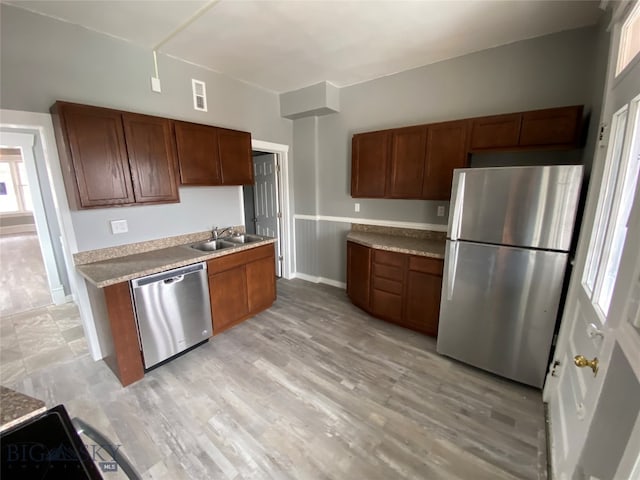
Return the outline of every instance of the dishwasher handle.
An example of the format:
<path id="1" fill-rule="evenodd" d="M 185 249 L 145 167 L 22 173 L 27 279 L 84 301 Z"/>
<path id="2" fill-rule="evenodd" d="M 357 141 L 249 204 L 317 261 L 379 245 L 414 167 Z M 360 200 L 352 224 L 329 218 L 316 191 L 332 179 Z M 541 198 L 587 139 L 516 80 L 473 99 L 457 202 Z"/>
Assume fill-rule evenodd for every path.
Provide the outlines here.
<path id="1" fill-rule="evenodd" d="M 131 287 L 134 289 L 153 283 L 161 282 L 164 284 L 169 285 L 183 280 L 186 275 L 197 273 L 203 271 L 206 273 L 207 269 L 206 262 L 202 262 L 200 263 L 191 265 L 138 278 L 131 281 Z"/>
<path id="2" fill-rule="evenodd" d="M 163 280 L 163 282 L 165 285 L 169 285 L 175 283 L 180 282 L 184 280 L 184 275 L 180 275 L 176 276 Z"/>

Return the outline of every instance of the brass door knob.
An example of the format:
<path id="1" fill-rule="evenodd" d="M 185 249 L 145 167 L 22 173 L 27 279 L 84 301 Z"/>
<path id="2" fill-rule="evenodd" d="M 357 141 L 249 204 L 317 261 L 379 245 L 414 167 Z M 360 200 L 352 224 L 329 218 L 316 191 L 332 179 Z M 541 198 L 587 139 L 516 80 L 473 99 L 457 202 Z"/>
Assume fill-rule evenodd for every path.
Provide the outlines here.
<path id="1" fill-rule="evenodd" d="M 574 364 L 578 367 L 582 368 L 587 367 L 591 368 L 595 376 L 598 371 L 598 358 L 595 356 L 593 360 L 589 360 L 582 355 L 576 355 L 574 358 Z"/>

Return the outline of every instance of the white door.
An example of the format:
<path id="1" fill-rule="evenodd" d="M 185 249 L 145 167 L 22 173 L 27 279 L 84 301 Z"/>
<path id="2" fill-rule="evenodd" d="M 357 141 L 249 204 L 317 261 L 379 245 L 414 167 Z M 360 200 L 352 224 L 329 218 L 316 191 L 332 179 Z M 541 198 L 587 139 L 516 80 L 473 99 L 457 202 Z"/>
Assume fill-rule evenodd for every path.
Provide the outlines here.
<path id="1" fill-rule="evenodd" d="M 640 164 L 640 96 L 636 86 L 640 84 L 640 68 L 637 64 L 620 82 L 613 82 L 605 97 L 605 111 L 617 109 L 616 113 L 605 120 L 611 125 L 609 139 L 598 145 L 581 237 L 557 346 L 544 390 L 544 399 L 548 404 L 552 479 L 628 479 L 638 468 L 637 438 L 640 434 L 640 321 L 638 317 L 640 298 L 640 185 L 637 181 Z"/>
<path id="2" fill-rule="evenodd" d="M 267 154 L 254 157 L 254 163 L 255 185 L 254 190 L 255 212 L 255 222 L 256 234 L 274 237 L 278 239 L 275 244 L 275 249 L 276 277 L 282 277 L 282 261 L 283 255 L 281 251 L 280 232 L 280 204 L 278 183 L 277 158 L 275 154 Z"/>

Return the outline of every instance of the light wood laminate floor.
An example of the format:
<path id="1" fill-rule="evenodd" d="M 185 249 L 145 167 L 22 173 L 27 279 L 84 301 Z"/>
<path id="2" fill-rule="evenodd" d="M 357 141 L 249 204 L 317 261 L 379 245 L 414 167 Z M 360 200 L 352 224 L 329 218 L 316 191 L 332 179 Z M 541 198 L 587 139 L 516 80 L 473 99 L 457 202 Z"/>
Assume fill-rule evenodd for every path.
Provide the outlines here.
<path id="1" fill-rule="evenodd" d="M 88 354 L 29 374 L 7 386 L 45 401 L 49 407 L 63 402 L 71 415 L 81 417 L 110 437 L 146 478 L 173 479 L 473 479 L 544 479 L 544 424 L 541 392 L 496 377 L 437 355 L 433 339 L 374 319 L 350 304 L 343 290 L 300 281 L 279 280 L 278 299 L 271 309 L 212 339 L 208 343 L 147 374 L 143 380 L 123 389 L 103 362 L 93 362 Z M 116 474 L 104 473 L 106 479 L 118 478 Z"/>

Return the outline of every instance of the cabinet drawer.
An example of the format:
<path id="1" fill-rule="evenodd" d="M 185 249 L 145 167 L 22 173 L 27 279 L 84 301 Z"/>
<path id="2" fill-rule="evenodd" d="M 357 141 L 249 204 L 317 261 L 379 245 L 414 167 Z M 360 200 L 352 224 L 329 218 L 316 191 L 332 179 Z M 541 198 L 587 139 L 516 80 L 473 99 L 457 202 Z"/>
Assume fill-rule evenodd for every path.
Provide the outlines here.
<path id="1" fill-rule="evenodd" d="M 381 264 L 390 265 L 400 267 L 404 265 L 406 255 L 404 254 L 394 252 L 379 250 L 374 250 L 374 263 Z"/>
<path id="2" fill-rule="evenodd" d="M 404 276 L 403 271 L 400 267 L 396 267 L 387 265 L 375 264 L 374 262 L 373 268 L 373 272 L 374 278 L 379 277 L 397 281 L 402 281 Z"/>
<path id="3" fill-rule="evenodd" d="M 402 294 L 402 283 L 398 281 L 392 280 L 386 278 L 374 277 L 373 282 L 373 287 L 376 289 L 391 293 L 398 294 L 398 295 Z"/>
<path id="4" fill-rule="evenodd" d="M 402 320 L 402 296 L 375 289 L 372 289 L 372 309 L 374 314 L 386 319 L 398 322 Z"/>
<path id="5" fill-rule="evenodd" d="M 417 256 L 411 256 L 409 259 L 409 270 L 432 274 L 442 276 L 443 272 L 443 267 L 444 261 L 440 259 L 436 259 L 427 257 Z"/>

